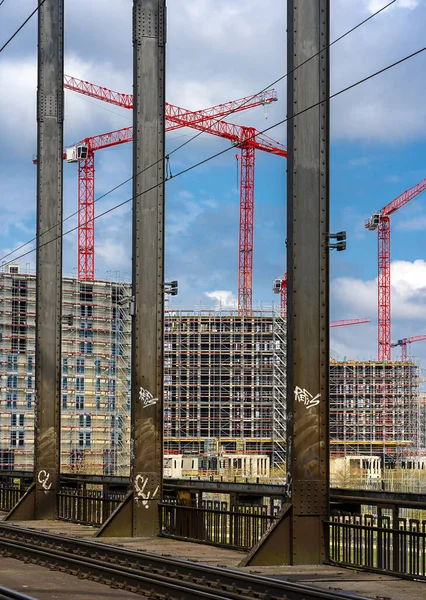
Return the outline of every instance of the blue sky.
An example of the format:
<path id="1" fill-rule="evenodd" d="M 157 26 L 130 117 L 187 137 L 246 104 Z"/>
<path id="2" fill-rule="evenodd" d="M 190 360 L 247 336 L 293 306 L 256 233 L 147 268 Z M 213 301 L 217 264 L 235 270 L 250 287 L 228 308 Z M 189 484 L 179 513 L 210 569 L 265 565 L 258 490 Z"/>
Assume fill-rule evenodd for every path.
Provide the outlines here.
<path id="1" fill-rule="evenodd" d="M 331 255 L 331 318 L 369 317 L 373 321 L 367 325 L 332 330 L 332 356 L 368 359 L 377 357 L 377 234 L 364 229 L 364 220 L 398 195 L 425 177 L 424 160 L 426 146 L 425 53 L 331 101 L 331 230 L 347 230 L 347 252 Z M 167 101 L 189 109 L 199 109 L 257 92 L 286 72 L 286 5 L 278 0 L 263 0 L 260 10 L 258 0 L 168 0 Z M 179 295 L 170 305 L 184 307 L 232 306 L 236 299 L 239 202 L 235 153 L 233 149 L 221 157 L 169 183 L 166 191 L 167 215 L 166 278 L 179 280 Z M 31 161 L 36 148 L 36 123 L 35 118 L 37 21 L 35 17 L 0 56 L 0 199 L 2 215 L 0 222 L 0 258 L 35 235 L 35 168 Z M 123 92 L 132 92 L 131 0 L 117 0 L 107 5 L 101 0 L 66 2 L 65 73 Z M 393 6 L 331 48 L 331 89 L 333 93 L 423 46 L 426 5 L 420 0 L 398 0 Z M 426 238 L 426 198 L 421 196 L 392 216 L 392 339 L 426 333 Z M 278 300 L 272 293 L 272 280 L 285 270 L 285 248 L 286 164 L 283 158 L 256 153 L 256 189 L 254 279 L 253 302 L 267 307 Z M 96 222 L 96 277 L 130 277 L 131 214 L 129 204 Z M 131 125 L 131 116 L 128 111 L 66 92 L 65 146 L 89 136 Z M 96 153 L 96 196 L 104 193 L 131 175 L 131 146 L 127 145 Z M 332 40 L 386 4 L 386 0 L 332 0 Z M 227 142 L 204 134 L 171 157 L 173 174 L 226 147 Z M 269 107 L 267 121 L 262 107 L 231 117 L 228 121 L 264 129 L 286 117 L 285 81 L 276 86 L 279 101 Z M 0 8 L 0 43 L 4 42 L 35 7 L 35 0 L 6 0 Z M 77 206 L 77 166 L 64 164 L 64 215 L 74 212 Z M 74 274 L 77 262 L 76 233 L 64 238 L 64 273 Z M 95 210 L 100 213 L 132 195 L 129 183 L 100 201 Z M 168 134 L 167 145 L 170 151 L 193 133 L 186 129 Z M 410 348 L 426 367 L 426 341 Z M 278 127 L 268 134 L 285 144 L 286 128 Z M 19 261 L 34 268 L 34 253 Z M 75 225 L 75 217 L 65 224 L 64 231 Z"/>

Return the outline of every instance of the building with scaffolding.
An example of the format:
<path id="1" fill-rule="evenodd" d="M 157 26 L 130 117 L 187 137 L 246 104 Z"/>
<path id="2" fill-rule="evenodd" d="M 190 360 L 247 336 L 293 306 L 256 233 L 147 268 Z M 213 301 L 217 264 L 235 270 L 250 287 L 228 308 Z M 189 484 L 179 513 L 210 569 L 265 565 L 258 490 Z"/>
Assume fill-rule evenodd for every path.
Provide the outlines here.
<path id="1" fill-rule="evenodd" d="M 330 369 L 330 444 L 332 456 L 358 455 L 381 456 L 382 465 L 391 467 L 400 462 L 404 456 L 418 453 L 424 442 L 424 417 L 419 393 L 420 371 L 419 367 L 414 361 L 385 363 L 373 362 L 339 362 L 331 360 Z"/>
<path id="2" fill-rule="evenodd" d="M 189 454 L 206 457 L 223 454 L 239 453 L 270 456 L 274 468 L 284 469 L 286 428 L 285 413 L 286 364 L 285 321 L 280 315 L 271 311 L 254 311 L 250 316 L 242 316 L 232 311 L 168 311 L 165 322 L 164 403 L 165 454 Z"/>
<path id="3" fill-rule="evenodd" d="M 84 472 L 96 474 L 125 475 L 129 474 L 130 410 L 130 318 L 128 310 L 129 285 L 106 281 L 82 282 L 72 278 L 63 278 L 62 373 L 61 416 L 61 472 Z M 35 319 L 36 285 L 35 274 L 21 274 L 19 265 L 10 265 L 0 276 L 0 469 L 33 470 L 35 386 Z"/>

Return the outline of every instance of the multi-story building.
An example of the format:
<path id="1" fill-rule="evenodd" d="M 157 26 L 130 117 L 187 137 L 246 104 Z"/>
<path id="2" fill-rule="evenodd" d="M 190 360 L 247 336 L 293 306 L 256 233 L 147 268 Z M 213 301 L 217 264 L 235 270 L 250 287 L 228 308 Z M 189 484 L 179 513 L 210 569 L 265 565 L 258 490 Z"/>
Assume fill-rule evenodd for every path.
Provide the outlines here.
<path id="1" fill-rule="evenodd" d="M 272 311 L 255 311 L 247 317 L 232 311 L 166 311 L 164 358 L 164 433 L 165 455 L 196 455 L 210 465 L 213 455 L 267 456 L 275 469 L 285 469 L 286 409 L 286 320 Z M 130 436 L 130 385 L 131 319 L 128 308 L 130 284 L 107 281 L 82 282 L 72 278 L 63 278 L 61 432 L 61 471 L 125 475 L 129 474 Z M 330 438 L 332 455 L 382 456 L 384 463 L 424 447 L 424 403 L 419 400 L 419 367 L 413 362 L 380 363 L 332 362 L 330 374 Z M 19 265 L 9 265 L 6 272 L 0 273 L 0 469 L 32 470 L 33 465 L 35 386 L 35 275 L 20 273 Z"/>
<path id="2" fill-rule="evenodd" d="M 384 363 L 347 361 L 343 362 L 331 361 L 330 372 L 330 432 L 331 452 L 335 455 L 373 455 L 382 457 L 383 465 L 391 466 L 408 454 L 421 452 L 424 447 L 424 411 L 419 392 L 420 368 L 414 361 Z"/>
<path id="3" fill-rule="evenodd" d="M 230 452 L 269 455 L 275 467 L 283 469 L 285 457 L 284 447 L 286 434 L 285 409 L 286 367 L 285 321 L 281 316 L 270 311 L 254 311 L 250 316 L 241 316 L 231 311 L 168 311 L 165 326 L 165 356 L 164 407 L 165 453 L 207 455 L 219 452 Z"/>
<path id="4" fill-rule="evenodd" d="M 130 320 L 126 298 L 130 292 L 129 286 L 106 281 L 83 282 L 70 278 L 63 278 L 62 373 L 61 416 L 61 464 L 63 472 L 86 472 L 96 474 L 129 474 L 130 355 Z M 9 265 L 8 270 L 0 275 L 0 469 L 32 470 L 33 466 L 35 385 L 35 275 L 20 273 L 19 265 Z"/>

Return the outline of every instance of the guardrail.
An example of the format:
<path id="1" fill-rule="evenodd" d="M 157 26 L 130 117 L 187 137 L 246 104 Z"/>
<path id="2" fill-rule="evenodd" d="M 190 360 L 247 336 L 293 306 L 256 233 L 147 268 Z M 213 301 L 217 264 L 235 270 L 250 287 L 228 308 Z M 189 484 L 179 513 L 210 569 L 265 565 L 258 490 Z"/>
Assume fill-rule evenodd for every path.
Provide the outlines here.
<path id="1" fill-rule="evenodd" d="M 275 514 L 271 514 L 269 505 L 258 506 L 238 504 L 228 509 L 226 502 L 212 501 L 202 501 L 200 505 L 189 505 L 179 504 L 173 501 L 164 501 L 159 504 L 161 530 L 162 536 L 183 539 L 239 549 L 247 550 L 253 547 L 275 520 Z"/>
<path id="2" fill-rule="evenodd" d="M 27 489 L 14 485 L 0 484 L 0 510 L 9 511 L 17 504 L 20 499 L 25 493 Z"/>
<path id="3" fill-rule="evenodd" d="M 104 493 L 103 491 L 91 490 L 80 490 L 73 488 L 67 488 L 61 487 L 58 494 L 59 506 L 59 519 L 72 522 L 99 527 L 104 523 L 125 498 L 125 494 L 119 493 Z"/>
<path id="4" fill-rule="evenodd" d="M 356 567 L 406 577 L 426 580 L 426 522 L 417 519 L 397 518 L 394 523 L 390 516 L 376 516 L 369 514 L 355 514 L 333 513 L 329 521 L 330 531 L 330 562 L 343 566 Z"/>

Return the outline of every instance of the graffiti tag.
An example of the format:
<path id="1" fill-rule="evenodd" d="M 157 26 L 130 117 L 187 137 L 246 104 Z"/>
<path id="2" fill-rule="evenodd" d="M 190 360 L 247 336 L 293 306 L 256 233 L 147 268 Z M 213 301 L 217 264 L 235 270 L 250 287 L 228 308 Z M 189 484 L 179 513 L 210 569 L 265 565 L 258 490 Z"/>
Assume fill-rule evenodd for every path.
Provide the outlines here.
<path id="1" fill-rule="evenodd" d="M 158 399 L 153 397 L 153 395 L 147 390 L 141 387 L 139 393 L 139 398 L 142 403 L 144 408 L 154 405 L 157 403 Z"/>
<path id="2" fill-rule="evenodd" d="M 48 485 L 48 482 L 50 477 L 49 473 L 45 472 L 47 471 L 43 469 L 39 471 L 38 476 L 38 481 L 46 492 L 51 489 L 52 483 L 51 481 Z"/>
<path id="3" fill-rule="evenodd" d="M 305 389 L 299 388 L 301 387 L 296 386 L 294 391 L 295 397 L 295 401 L 304 403 L 307 409 L 314 407 L 320 403 L 320 398 L 321 394 L 319 392 L 315 397 Z"/>
<path id="4" fill-rule="evenodd" d="M 144 507 L 148 510 L 149 505 L 149 501 L 154 499 L 158 491 L 159 487 L 158 485 L 153 492 L 149 491 L 144 492 L 148 482 L 148 477 L 144 477 L 140 474 L 138 474 L 135 479 L 135 499 L 137 502 L 141 501 Z"/>

